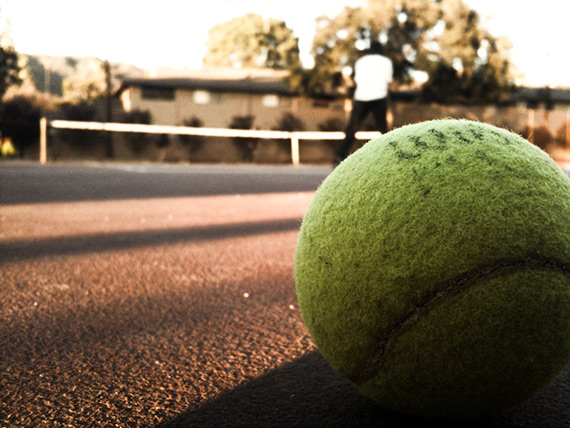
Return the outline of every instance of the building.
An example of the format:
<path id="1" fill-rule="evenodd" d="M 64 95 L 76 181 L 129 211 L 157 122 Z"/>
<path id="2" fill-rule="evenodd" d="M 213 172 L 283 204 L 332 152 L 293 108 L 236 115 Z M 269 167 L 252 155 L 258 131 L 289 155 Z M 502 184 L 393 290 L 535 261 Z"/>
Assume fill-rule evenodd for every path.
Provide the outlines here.
<path id="1" fill-rule="evenodd" d="M 236 117 L 250 116 L 253 120 L 252 129 L 280 129 L 279 122 L 287 114 L 292 114 L 303 123 L 304 130 L 342 130 L 345 126 L 350 105 L 343 97 L 316 98 L 302 97 L 292 92 L 286 83 L 287 72 L 271 70 L 237 70 L 203 69 L 184 76 L 168 76 L 124 78 L 117 93 L 124 112 L 149 111 L 153 124 L 178 126 L 198 121 L 202 127 L 229 128 Z M 520 134 L 548 152 L 557 159 L 570 163 L 570 89 L 518 88 L 509 103 L 503 105 L 489 104 L 439 104 L 423 100 L 420 89 L 391 92 L 388 119 L 392 129 L 426 120 L 455 117 L 481 121 L 509 129 Z M 114 156 L 119 159 L 155 159 L 169 161 L 287 163 L 292 162 L 290 141 L 282 140 L 219 137 L 189 138 L 182 136 L 170 136 L 167 142 L 159 136 L 142 136 L 134 139 L 127 135 L 117 135 L 114 139 Z M 313 163 L 331 163 L 338 141 L 305 140 L 300 143 L 300 162 Z M 89 153 L 92 159 L 105 156 L 105 145 L 90 144 L 98 149 Z M 61 155 L 54 149 L 54 158 L 68 156 L 74 146 L 70 143 L 66 146 L 62 143 Z M 85 147 L 75 149 L 74 156 L 85 156 Z M 114 109 L 115 121 L 122 122 L 119 112 Z"/>
<path id="2" fill-rule="evenodd" d="M 343 125 L 346 119 L 344 99 L 331 97 L 326 99 L 313 99 L 301 97 L 291 91 L 286 81 L 287 71 L 244 69 L 203 69 L 182 77 L 163 77 L 129 78 L 123 79 L 118 94 L 125 112 L 136 110 L 149 111 L 153 124 L 170 125 L 184 125 L 189 119 L 199 119 L 203 127 L 228 128 L 235 116 L 252 116 L 254 129 L 275 129 L 280 119 L 287 113 L 291 113 L 301 120 L 307 130 L 319 130 L 321 125 L 332 119 Z"/>

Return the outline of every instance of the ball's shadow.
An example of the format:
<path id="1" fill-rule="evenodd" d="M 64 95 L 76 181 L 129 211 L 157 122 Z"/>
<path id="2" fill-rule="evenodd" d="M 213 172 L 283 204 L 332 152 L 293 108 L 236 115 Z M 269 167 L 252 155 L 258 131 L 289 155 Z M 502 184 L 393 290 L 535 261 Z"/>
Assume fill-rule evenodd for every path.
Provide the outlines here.
<path id="1" fill-rule="evenodd" d="M 361 427 L 406 428 L 425 427 L 428 421 L 399 414 L 380 407 L 362 396 L 341 376 L 335 373 L 318 352 L 312 352 L 296 360 L 223 394 L 160 425 L 161 428 L 180 427 Z M 490 418 L 476 420 L 448 421 L 430 421 L 439 427 L 468 427 L 567 428 L 570 424 L 570 365 L 557 380 L 536 397 L 503 414 Z"/>

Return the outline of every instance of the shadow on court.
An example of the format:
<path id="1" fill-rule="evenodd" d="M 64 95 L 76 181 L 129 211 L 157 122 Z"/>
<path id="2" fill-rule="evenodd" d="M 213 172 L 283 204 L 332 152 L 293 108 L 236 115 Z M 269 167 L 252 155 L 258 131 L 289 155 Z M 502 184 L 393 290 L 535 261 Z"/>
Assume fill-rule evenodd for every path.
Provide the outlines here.
<path id="1" fill-rule="evenodd" d="M 340 427 L 418 428 L 427 426 L 425 420 L 402 415 L 380 407 L 360 395 L 345 379 L 334 372 L 318 352 L 314 351 L 265 375 L 225 393 L 207 402 L 197 409 L 191 410 L 159 426 L 161 428 L 202 427 Z M 566 400 L 570 393 L 570 366 L 555 382 L 538 396 L 510 411 L 495 417 L 476 420 L 454 421 L 432 421 L 432 426 L 442 427 L 499 428 L 515 427 L 520 428 L 567 428 L 570 420 L 570 408 Z"/>
<path id="2" fill-rule="evenodd" d="M 322 181 L 330 172 L 330 167 L 314 167 L 223 165 L 141 165 L 119 164 L 58 164 L 41 166 L 36 164 L 15 162 L 3 164 L 0 170 L 0 204 L 7 204 L 63 202 L 83 201 L 137 199 L 238 194 L 259 194 L 273 192 L 289 192 L 314 191 Z"/>
<path id="3" fill-rule="evenodd" d="M 161 245 L 197 242 L 215 239 L 223 239 L 269 233 L 281 231 L 296 230 L 300 227 L 301 219 L 294 219 L 272 220 L 208 226 L 125 232 L 106 234 L 83 235 L 67 237 L 56 237 L 28 240 L 17 240 L 0 242 L 0 263 L 12 260 L 27 260 L 47 256 L 64 256 L 105 252 L 106 251 L 123 250 Z"/>

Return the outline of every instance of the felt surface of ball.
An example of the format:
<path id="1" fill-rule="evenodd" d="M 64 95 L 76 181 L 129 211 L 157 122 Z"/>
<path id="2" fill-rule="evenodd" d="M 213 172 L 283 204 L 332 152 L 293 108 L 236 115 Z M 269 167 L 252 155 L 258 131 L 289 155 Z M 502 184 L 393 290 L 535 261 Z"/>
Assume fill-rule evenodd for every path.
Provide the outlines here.
<path id="1" fill-rule="evenodd" d="M 335 169 L 321 185 L 304 217 L 295 252 L 295 284 L 302 317 L 319 351 L 335 370 L 347 376 L 363 394 L 392 410 L 423 417 L 448 418 L 478 417 L 498 413 L 533 396 L 555 378 L 570 360 L 570 180 L 546 153 L 510 131 L 477 122 L 450 119 L 433 121 L 402 127 L 366 144 Z"/>

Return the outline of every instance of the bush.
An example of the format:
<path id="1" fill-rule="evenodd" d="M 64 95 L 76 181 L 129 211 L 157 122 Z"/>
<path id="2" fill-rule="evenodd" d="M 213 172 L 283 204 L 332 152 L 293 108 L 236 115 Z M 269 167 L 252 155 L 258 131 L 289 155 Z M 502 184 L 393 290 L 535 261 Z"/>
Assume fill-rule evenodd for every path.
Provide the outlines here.
<path id="1" fill-rule="evenodd" d="M 549 144 L 553 142 L 554 138 L 550 131 L 546 126 L 542 125 L 542 126 L 532 129 L 526 126 L 522 132 L 522 136 L 530 141 L 532 141 L 535 145 L 544 150 L 547 146 Z"/>
<path id="2" fill-rule="evenodd" d="M 280 131 L 304 131 L 306 128 L 304 122 L 297 116 L 290 112 L 285 112 L 280 118 L 277 123 L 272 129 Z"/>
<path id="3" fill-rule="evenodd" d="M 97 109 L 92 101 L 82 100 L 74 103 L 70 102 L 64 102 L 58 106 L 59 116 L 66 120 L 86 122 L 95 121 L 97 114 Z M 63 129 L 57 131 L 60 136 L 70 144 L 74 146 L 82 146 L 82 150 L 88 150 L 87 146 L 93 146 L 102 139 L 103 136 L 100 132 L 92 131 L 67 129 Z"/>
<path id="4" fill-rule="evenodd" d="M 256 148 L 258 143 L 258 139 L 254 138 L 243 138 L 235 137 L 233 139 L 234 143 L 241 149 L 242 153 L 242 161 L 247 162 L 253 162 L 253 154 Z M 253 129 L 254 117 L 250 115 L 245 116 L 236 116 L 232 117 L 232 120 L 229 125 L 229 129 Z"/>
<path id="5" fill-rule="evenodd" d="M 565 145 L 570 144 L 567 140 L 567 130 L 570 126 L 570 121 L 569 121 L 560 126 L 556 133 L 555 140 L 558 144 L 562 146 L 567 146 Z"/>
<path id="6" fill-rule="evenodd" d="M 272 130 L 279 131 L 287 131 L 291 132 L 298 131 L 304 131 L 306 128 L 305 123 L 297 116 L 290 112 L 284 112 L 277 122 L 275 126 L 272 127 Z M 291 151 L 290 140 L 279 139 L 274 141 L 274 143 L 277 148 L 277 157 L 285 156 L 288 162 L 292 161 L 291 160 Z"/>
<path id="7" fill-rule="evenodd" d="M 72 103 L 68 102 L 64 103 L 59 106 L 61 112 L 66 120 L 79 121 L 94 121 L 97 113 L 97 110 L 93 103 L 83 100 L 77 103 Z"/>
<path id="8" fill-rule="evenodd" d="M 344 120 L 339 118 L 330 118 L 322 122 L 318 126 L 319 130 L 325 132 L 333 132 L 344 131 L 346 124 Z M 336 146 L 338 144 L 338 140 L 323 140 L 331 145 Z"/>
<path id="9" fill-rule="evenodd" d="M 0 131 L 3 137 L 10 138 L 20 157 L 24 157 L 27 150 L 30 146 L 39 144 L 39 137 L 40 133 L 39 124 L 44 105 L 40 99 L 35 97 L 31 97 L 23 96 L 16 96 L 4 102 L 0 107 Z"/>
<path id="10" fill-rule="evenodd" d="M 190 155 L 194 154 L 201 147 L 204 140 L 202 136 L 192 135 L 179 135 L 179 138 L 182 143 L 187 146 Z M 193 116 L 184 120 L 183 121 L 183 126 L 192 127 L 203 127 L 203 121 L 195 116 Z"/>
<path id="11" fill-rule="evenodd" d="M 125 113 L 123 117 L 123 123 L 140 124 L 152 124 L 152 117 L 149 111 L 145 110 L 134 110 Z M 143 151 L 145 143 L 148 142 L 152 135 L 143 133 L 126 133 L 126 138 L 133 153 L 139 154 Z M 159 140 L 160 143 L 160 137 Z"/>
<path id="12" fill-rule="evenodd" d="M 124 113 L 123 118 L 123 123 L 144 124 L 152 124 L 152 118 L 150 112 L 146 110 L 132 110 L 132 111 Z"/>
<path id="13" fill-rule="evenodd" d="M 325 132 L 332 132 L 343 131 L 345 127 L 345 121 L 339 118 L 330 118 L 322 122 L 318 125 L 319 130 Z"/>

